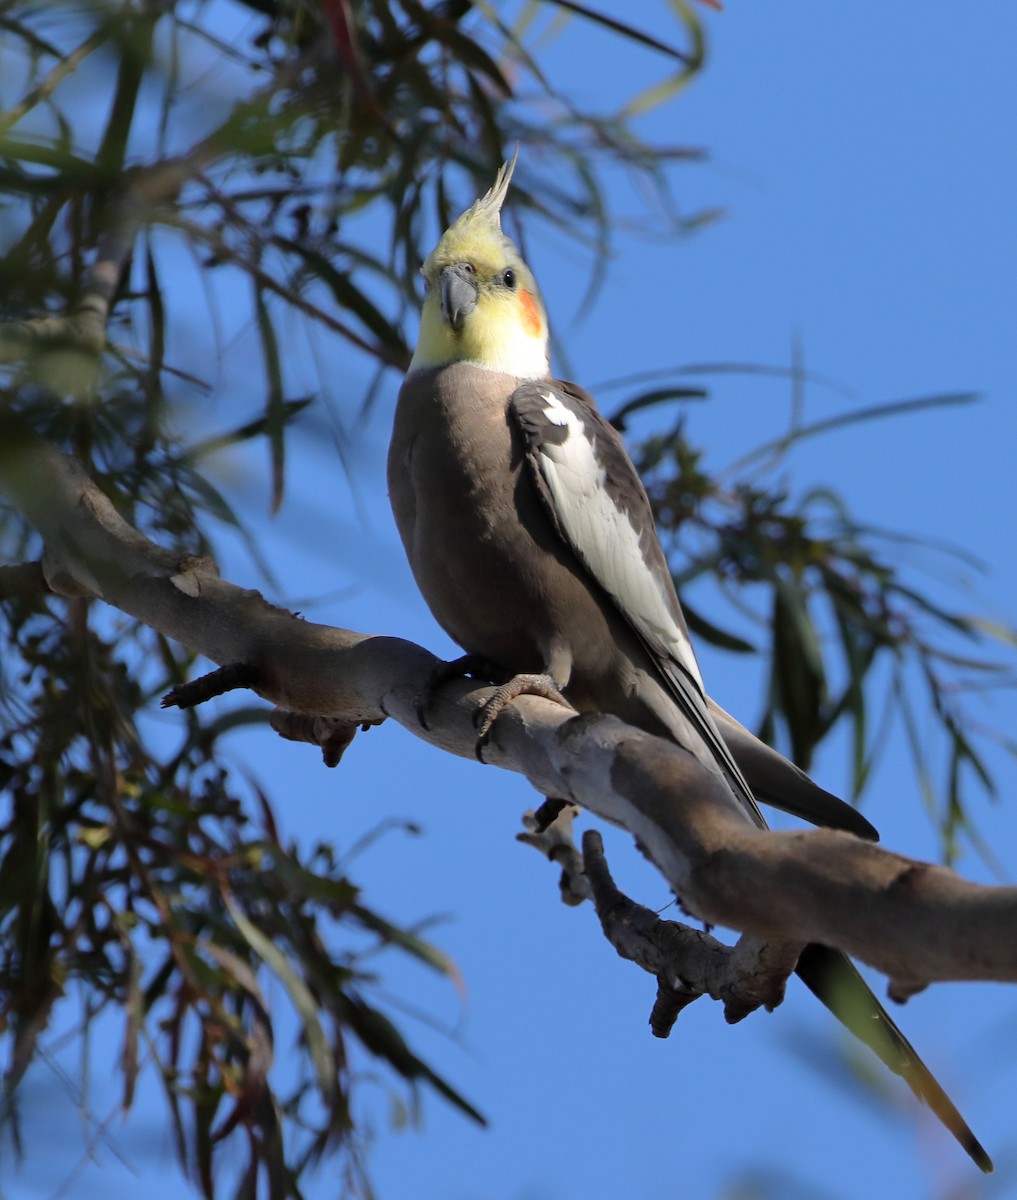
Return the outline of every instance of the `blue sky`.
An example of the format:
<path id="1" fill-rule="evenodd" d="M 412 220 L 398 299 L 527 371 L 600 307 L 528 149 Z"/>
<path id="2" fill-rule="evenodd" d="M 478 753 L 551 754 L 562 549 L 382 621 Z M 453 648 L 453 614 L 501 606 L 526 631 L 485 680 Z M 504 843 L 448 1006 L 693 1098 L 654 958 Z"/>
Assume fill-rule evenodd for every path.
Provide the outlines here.
<path id="1" fill-rule="evenodd" d="M 852 429 L 808 444 L 792 460 L 789 485 L 828 484 L 844 492 L 859 518 L 956 542 L 991 565 L 987 578 L 963 577 L 952 601 L 1013 622 L 1017 347 L 1017 77 L 1012 66 L 1017 10 L 991 3 L 892 5 L 731 0 L 720 14 L 702 9 L 712 48 L 706 73 L 674 104 L 642 119 L 647 136 L 706 147 L 710 162 L 675 169 L 674 191 L 686 209 L 722 207 L 724 218 L 674 244 L 634 232 L 619 239 L 608 285 L 591 311 L 576 316 L 583 265 L 578 251 L 546 232 L 529 237 L 530 258 L 579 380 L 590 386 L 640 368 L 731 361 L 786 365 L 797 338 L 808 367 L 839 382 L 848 394 L 810 387 L 806 412 L 814 418 L 847 406 L 956 390 L 981 392 L 980 405 Z M 384 1090 L 369 1090 L 368 1117 L 378 1133 L 371 1169 L 382 1200 L 715 1200 L 754 1171 L 779 1181 L 767 1195 L 829 1200 L 874 1197 L 994 1198 L 1014 1194 L 1017 1144 L 1012 1115 L 1017 1076 L 1016 995 L 997 985 L 941 985 L 911 1001 L 898 1018 L 997 1160 L 998 1176 L 986 1182 L 899 1086 L 885 1105 L 825 1066 L 840 1043 L 833 1020 L 799 987 L 779 1010 L 727 1028 L 718 1007 L 704 1000 L 683 1014 L 669 1041 L 653 1040 L 646 1027 L 653 981 L 617 958 L 600 936 L 592 910 L 568 910 L 557 901 L 555 869 L 513 841 L 521 811 L 537 800 L 522 780 L 439 754 L 392 725 L 360 737 L 337 772 L 323 770 L 312 751 L 252 731 L 236 737 L 236 758 L 272 785 L 291 834 L 348 844 L 381 819 L 404 816 L 423 827 L 419 837 L 392 833 L 359 858 L 352 874 L 393 919 L 448 915 L 432 935 L 461 968 L 467 998 L 423 972 L 394 967 L 387 986 L 456 1030 L 456 1040 L 410 1022 L 412 1039 L 493 1122 L 484 1133 L 428 1094 L 419 1131 L 391 1131 Z M 413 638 L 442 655 L 454 652 L 417 597 L 384 500 L 384 453 L 397 383 L 391 379 L 361 440 L 352 490 L 327 447 L 294 441 L 289 502 L 263 536 L 293 595 L 348 594 L 309 611 L 316 620 Z M 689 410 L 689 430 L 718 468 L 785 426 L 790 395 L 787 382 L 735 376 L 712 379 L 712 399 Z M 103 1149 L 68 1194 L 136 1197 L 139 1176 L 150 1200 L 183 1194 L 156 1104 L 114 1133 L 136 1176 Z M 919 857 L 937 854 L 898 727 L 864 804 L 888 846 Z M 643 82 L 636 66 L 606 55 L 606 41 L 573 23 L 542 61 L 590 107 L 622 99 Z M 749 724 L 759 711 L 760 675 L 753 665 L 705 651 L 702 666 L 712 693 Z M 1011 874 L 1016 860 L 1013 764 L 998 756 L 1001 802 L 975 807 L 981 829 Z M 622 834 L 610 831 L 608 849 L 619 882 L 648 906 L 663 907 L 669 896 Z M 69 1143 L 0 1185 L 11 1200 L 49 1196 L 79 1152 Z M 670 38 L 676 30 L 667 5 L 636 0 L 625 17 Z M 239 465 L 224 481 L 243 504 L 265 511 L 265 489 Z M 846 750 L 832 745 L 814 772 L 834 792 L 847 786 Z M 1016 705 L 1006 694 L 985 710 L 985 721 L 1013 730 Z M 258 587 L 248 560 L 227 546 L 224 574 Z M 639 212 L 621 176 L 611 187 L 620 214 Z M 307 1191 L 314 1200 L 337 1194 L 327 1169 Z M 960 870 L 988 882 L 987 868 L 969 854 Z"/>

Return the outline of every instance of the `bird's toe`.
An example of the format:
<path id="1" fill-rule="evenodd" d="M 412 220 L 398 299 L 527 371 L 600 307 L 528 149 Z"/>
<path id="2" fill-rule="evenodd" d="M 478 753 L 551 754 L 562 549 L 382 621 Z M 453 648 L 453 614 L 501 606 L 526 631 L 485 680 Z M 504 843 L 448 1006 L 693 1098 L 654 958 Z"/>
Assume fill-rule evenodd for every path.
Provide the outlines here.
<path id="1" fill-rule="evenodd" d="M 576 711 L 563 694 L 555 680 L 549 674 L 533 674 L 523 673 L 516 675 L 498 687 L 477 713 L 475 718 L 478 734 L 476 753 L 480 761 L 484 761 L 482 752 L 494 723 L 508 705 L 517 698 L 524 695 L 539 696 L 559 704 L 571 711 Z"/>

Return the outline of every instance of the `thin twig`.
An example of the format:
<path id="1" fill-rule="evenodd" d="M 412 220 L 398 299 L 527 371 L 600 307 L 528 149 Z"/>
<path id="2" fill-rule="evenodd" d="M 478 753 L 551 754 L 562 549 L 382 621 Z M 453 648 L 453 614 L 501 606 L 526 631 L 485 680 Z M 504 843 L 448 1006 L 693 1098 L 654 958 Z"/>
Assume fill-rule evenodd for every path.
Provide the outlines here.
<path id="1" fill-rule="evenodd" d="M 63 80 L 77 69 L 81 62 L 108 40 L 111 27 L 106 24 L 97 30 L 65 57 L 58 61 L 55 65 L 22 100 L 0 115 L 0 136 L 4 135 L 20 121 L 26 114 L 51 95 Z"/>

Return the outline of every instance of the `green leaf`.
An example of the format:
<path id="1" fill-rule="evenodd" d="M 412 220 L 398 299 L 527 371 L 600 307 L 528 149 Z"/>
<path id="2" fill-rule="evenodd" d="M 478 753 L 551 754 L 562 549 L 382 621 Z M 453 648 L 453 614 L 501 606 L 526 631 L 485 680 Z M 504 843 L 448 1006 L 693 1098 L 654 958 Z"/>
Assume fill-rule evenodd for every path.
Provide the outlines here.
<path id="1" fill-rule="evenodd" d="M 741 654 L 751 654 L 758 653 L 758 648 L 743 638 L 721 628 L 704 617 L 701 612 L 691 606 L 683 598 L 682 607 L 690 632 L 697 638 L 708 642 L 722 649 Z"/>
<path id="2" fill-rule="evenodd" d="M 969 627 L 990 638 L 1010 647 L 1017 648 L 1017 628 L 986 618 L 974 616 L 965 618 Z"/>
<path id="3" fill-rule="evenodd" d="M 552 4 L 621 35 L 629 40 L 660 52 L 689 66 L 697 62 L 695 49 L 692 53 L 682 51 L 627 23 L 572 0 L 547 0 Z M 698 23 L 693 20 L 691 24 L 698 28 Z"/>
<path id="4" fill-rule="evenodd" d="M 360 893 L 360 889 L 346 878 L 332 878 L 309 870 L 288 854 L 280 852 L 279 848 L 264 842 L 264 848 L 271 856 L 272 863 L 282 882 L 296 894 L 325 905 L 334 917 L 349 911 Z"/>
<path id="5" fill-rule="evenodd" d="M 59 186 L 65 187 L 72 180 L 80 187 L 88 186 L 96 182 L 97 172 L 95 164 L 88 160 L 56 147 L 52 143 L 4 137 L 0 141 L 0 158 L 41 166 L 60 172 L 65 178 Z"/>
<path id="6" fill-rule="evenodd" d="M 194 461 L 227 448 L 256 438 L 265 434 L 268 428 L 268 415 L 264 415 L 224 433 L 213 435 L 188 447 L 186 457 L 188 461 Z M 283 401 L 278 414 L 284 424 L 288 424 L 314 401 L 312 396 Z M 214 509 L 222 519 L 233 525 L 239 524 L 237 519 L 218 491 L 210 489 L 206 494 L 210 500 L 215 497 Z"/>
<path id="7" fill-rule="evenodd" d="M 396 354 L 408 355 L 408 348 L 398 329 L 386 318 L 361 289 L 354 286 L 347 274 L 338 270 L 316 249 L 288 238 L 279 236 L 273 239 L 275 244 L 301 258 L 315 278 L 325 283 L 340 306 L 356 315 L 367 329 L 375 335 L 380 342 Z"/>
<path id="8" fill-rule="evenodd" d="M 222 887 L 223 900 L 239 932 L 255 952 L 283 984 L 302 1023 L 307 1049 L 313 1065 L 319 1090 L 326 1103 L 332 1104 L 337 1090 L 337 1065 L 319 1019 L 315 1000 L 306 984 L 294 970 L 286 956 L 242 911 L 228 888 Z"/>
<path id="9" fill-rule="evenodd" d="M 398 0 L 407 13 L 435 43 L 444 45 L 462 66 L 478 71 L 492 82 L 504 98 L 512 97 L 512 88 L 499 66 L 479 43 L 462 32 L 454 22 L 444 19 L 439 9 L 429 9 L 415 0 Z"/>
<path id="10" fill-rule="evenodd" d="M 851 720 L 852 738 L 852 796 L 857 799 L 865 786 L 871 766 L 867 750 L 867 707 L 865 689 L 866 676 L 874 661 L 879 642 L 867 632 L 868 619 L 860 607 L 861 597 L 845 588 L 839 591 L 830 586 L 830 578 L 836 578 L 831 571 L 824 571 L 823 575 L 831 602 L 844 656 L 848 679 L 840 699 L 833 707 L 826 721 L 826 730 L 830 729 L 842 714 L 847 714 Z"/>
<path id="11" fill-rule="evenodd" d="M 350 1027 L 369 1051 L 389 1062 L 398 1073 L 408 1079 L 424 1079 L 448 1100 L 482 1127 L 488 1123 L 480 1112 L 412 1052 L 399 1031 L 386 1016 L 352 993 L 345 993 L 342 998 L 342 1013 Z"/>
<path id="12" fill-rule="evenodd" d="M 138 1044 L 140 1031 L 144 1024 L 144 1009 L 140 985 L 141 965 L 129 939 L 124 938 L 127 961 L 127 988 L 124 1000 L 124 1008 L 126 1017 L 124 1039 L 119 1065 L 123 1078 L 122 1110 L 126 1113 L 132 1106 L 139 1069 Z"/>
<path id="13" fill-rule="evenodd" d="M 623 429 L 626 418 L 636 412 L 668 402 L 691 400 L 701 401 L 709 398 L 709 393 L 706 389 L 695 387 L 681 387 L 676 386 L 649 390 L 634 397 L 615 411 L 609 420 L 616 428 Z"/>
<path id="14" fill-rule="evenodd" d="M 452 979 L 458 989 L 462 990 L 462 980 L 458 969 L 450 958 L 436 947 L 411 932 L 394 925 L 370 910 L 358 904 L 353 904 L 350 911 L 364 927 L 378 934 L 385 942 L 397 945 L 417 959 L 443 975 Z"/>
<path id="15" fill-rule="evenodd" d="M 163 368 L 165 351 L 166 331 L 166 319 L 165 304 L 154 257 L 152 252 L 151 239 L 147 238 L 145 252 L 146 290 L 150 320 L 149 366 L 153 376 L 153 386 L 158 388 L 158 377 Z"/>
<path id="16" fill-rule="evenodd" d="M 44 38 L 34 30 L 27 23 L 19 21 L 7 12 L 0 12 L 0 29 L 6 29 L 36 52 L 47 54 L 59 60 L 64 57 L 63 51 L 58 47 Z"/>
<path id="17" fill-rule="evenodd" d="M 110 184 L 122 175 L 126 159 L 128 139 L 134 119 L 143 78 L 152 56 L 152 43 L 156 18 L 148 14 L 137 16 L 132 16 L 122 21 L 119 32 L 120 50 L 115 88 L 109 110 L 109 115 L 95 163 L 104 177 Z"/>
<path id="18" fill-rule="evenodd" d="M 623 120 L 628 120 L 659 107 L 673 100 L 692 80 L 702 68 L 705 57 L 705 42 L 701 24 L 684 0 L 670 0 L 670 6 L 676 11 L 691 41 L 691 50 L 683 57 L 683 67 L 667 78 L 649 86 L 638 93 L 625 104 L 620 114 Z"/>
<path id="19" fill-rule="evenodd" d="M 264 419 L 265 433 L 270 445 L 272 480 L 270 512 L 276 514 L 282 502 L 284 483 L 286 414 L 281 363 L 277 338 L 269 313 L 263 290 L 259 285 L 254 288 L 256 314 L 265 365 L 268 394 Z"/>
<path id="20" fill-rule="evenodd" d="M 967 405 L 980 399 L 979 393 L 947 393 L 913 399 L 876 404 L 838 414 L 796 428 L 757 447 L 734 462 L 727 470 L 732 473 L 742 470 L 751 463 L 778 454 L 783 454 L 793 446 L 806 439 L 861 423 L 934 409 Z"/>
<path id="21" fill-rule="evenodd" d="M 793 759 L 803 769 L 807 769 L 823 727 L 822 706 L 826 696 L 825 675 L 819 639 L 807 607 L 806 596 L 799 585 L 778 574 L 774 577 L 773 637 L 772 670 L 779 704 L 791 738 Z"/>

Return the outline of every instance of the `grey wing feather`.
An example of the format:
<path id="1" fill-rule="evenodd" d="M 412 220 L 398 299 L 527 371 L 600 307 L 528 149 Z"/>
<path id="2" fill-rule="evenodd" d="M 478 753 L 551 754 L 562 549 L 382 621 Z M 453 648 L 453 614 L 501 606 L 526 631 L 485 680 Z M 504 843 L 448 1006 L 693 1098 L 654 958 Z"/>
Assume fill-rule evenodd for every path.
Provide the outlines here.
<path id="1" fill-rule="evenodd" d="M 683 715 L 695 726 L 756 824 L 765 825 L 755 801 L 763 800 L 814 823 L 845 830 L 871 840 L 879 840 L 874 827 L 851 806 L 818 786 L 789 760 L 760 741 L 705 695 L 684 619 L 656 533 L 649 501 L 619 436 L 601 416 L 591 395 L 573 383 L 557 381 L 522 385 L 512 397 L 512 409 L 523 430 L 537 488 L 558 531 L 610 595 L 643 642 Z M 636 530 L 639 556 L 632 554 L 628 566 L 656 578 L 666 611 L 641 620 L 630 595 L 619 594 L 631 577 L 623 582 L 607 578 L 615 562 L 598 560 L 584 540 L 596 538 L 600 525 L 593 521 L 585 530 L 567 516 L 569 494 L 553 487 L 549 477 L 555 469 L 554 454 L 564 454 L 569 436 L 580 431 L 564 422 L 574 414 L 586 438 L 596 442 L 596 455 L 603 474 L 599 489 L 629 518 L 619 531 Z M 568 409 L 558 413 L 548 404 L 551 396 Z M 590 500 L 578 507 L 585 513 Z"/>
<path id="2" fill-rule="evenodd" d="M 867 840 L 879 841 L 878 831 L 857 809 L 819 786 L 793 763 L 756 737 L 709 697 L 708 703 L 712 717 L 756 798 L 761 801 L 815 824 L 847 831 Z"/>
<path id="3" fill-rule="evenodd" d="M 750 789 L 709 713 L 698 667 L 665 559 L 659 545 L 649 500 L 616 432 L 603 420 L 588 393 L 554 380 L 522 384 L 512 395 L 509 408 L 523 432 L 539 492 L 559 532 L 646 647 L 677 706 L 731 786 L 750 819 L 760 828 L 766 825 Z"/>

